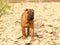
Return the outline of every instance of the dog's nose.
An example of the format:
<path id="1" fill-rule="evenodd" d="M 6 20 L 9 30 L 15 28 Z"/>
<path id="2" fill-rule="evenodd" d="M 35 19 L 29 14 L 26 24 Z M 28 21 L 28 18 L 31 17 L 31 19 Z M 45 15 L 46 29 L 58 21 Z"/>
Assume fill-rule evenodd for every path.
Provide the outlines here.
<path id="1" fill-rule="evenodd" d="M 32 13 L 31 18 L 32 19 L 34 19 L 34 15 Z"/>
<path id="2" fill-rule="evenodd" d="M 28 15 L 28 19 L 29 21 L 34 19 L 34 15 L 33 14 L 29 14 L 31 15 Z"/>

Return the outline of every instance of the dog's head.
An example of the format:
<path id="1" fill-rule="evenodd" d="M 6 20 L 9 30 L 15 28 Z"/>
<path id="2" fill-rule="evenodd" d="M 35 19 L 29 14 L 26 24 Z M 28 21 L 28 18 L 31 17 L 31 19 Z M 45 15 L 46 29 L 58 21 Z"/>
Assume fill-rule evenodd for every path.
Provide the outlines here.
<path id="1" fill-rule="evenodd" d="M 24 11 L 27 11 L 28 17 L 27 15 L 27 20 L 30 21 L 34 19 L 34 10 L 32 9 L 27 9 Z"/>

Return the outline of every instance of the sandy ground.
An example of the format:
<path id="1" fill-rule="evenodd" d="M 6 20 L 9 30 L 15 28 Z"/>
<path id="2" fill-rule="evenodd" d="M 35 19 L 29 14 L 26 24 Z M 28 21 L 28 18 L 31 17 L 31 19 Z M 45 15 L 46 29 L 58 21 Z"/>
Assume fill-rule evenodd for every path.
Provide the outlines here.
<path id="1" fill-rule="evenodd" d="M 30 45 L 60 45 L 60 3 L 57 3 L 51 2 L 49 3 L 11 3 L 10 6 L 11 4 L 11 9 L 7 11 L 11 12 L 10 13 L 9 15 L 5 15 L 0 18 L 0 45 L 29 45 L 31 38 L 30 35 L 27 39 L 26 37 L 26 40 L 24 40 L 20 38 L 22 34 L 21 31 L 21 24 L 20 26 L 21 20 L 20 19 L 21 15 L 24 11 L 25 9 L 30 8 L 34 9 L 35 13 L 34 20 L 35 21 L 34 24 L 35 37 L 36 41 L 32 42 L 31 43 Z"/>

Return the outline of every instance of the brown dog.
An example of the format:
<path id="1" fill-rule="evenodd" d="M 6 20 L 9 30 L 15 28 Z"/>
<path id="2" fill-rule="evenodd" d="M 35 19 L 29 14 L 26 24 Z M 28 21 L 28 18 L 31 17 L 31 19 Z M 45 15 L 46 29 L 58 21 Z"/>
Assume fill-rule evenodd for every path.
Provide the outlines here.
<path id="1" fill-rule="evenodd" d="M 34 41 L 34 10 L 32 9 L 26 9 L 22 15 L 21 17 L 21 21 L 22 33 L 22 38 L 25 39 L 26 37 L 26 33 L 25 28 L 27 28 L 28 34 L 28 36 L 31 32 L 31 41 Z"/>

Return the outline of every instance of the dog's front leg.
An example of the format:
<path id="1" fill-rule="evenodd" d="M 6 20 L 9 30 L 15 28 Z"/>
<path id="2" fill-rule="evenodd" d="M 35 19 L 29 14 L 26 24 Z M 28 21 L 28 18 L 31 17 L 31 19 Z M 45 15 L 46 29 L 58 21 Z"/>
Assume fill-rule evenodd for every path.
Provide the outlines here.
<path id="1" fill-rule="evenodd" d="M 36 40 L 34 38 L 34 26 L 35 25 L 31 26 L 31 31 L 30 29 L 31 35 L 31 41 L 32 41 Z"/>
<path id="2" fill-rule="evenodd" d="M 22 27 L 22 39 L 25 39 L 26 38 L 25 27 Z"/>

